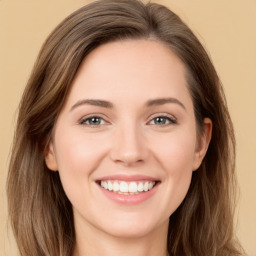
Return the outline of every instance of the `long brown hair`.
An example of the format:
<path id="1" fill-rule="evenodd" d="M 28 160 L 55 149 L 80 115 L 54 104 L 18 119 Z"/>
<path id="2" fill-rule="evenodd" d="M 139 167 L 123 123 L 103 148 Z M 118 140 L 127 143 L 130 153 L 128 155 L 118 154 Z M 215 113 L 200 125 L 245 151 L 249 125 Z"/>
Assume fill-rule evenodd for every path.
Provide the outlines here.
<path id="1" fill-rule="evenodd" d="M 21 256 L 36 256 L 51 255 L 72 256 L 75 240 L 72 207 L 64 192 L 57 172 L 52 172 L 46 167 L 44 159 L 45 150 L 55 123 L 69 93 L 72 80 L 83 59 L 94 49 L 100 45 L 112 41 L 130 39 L 153 38 L 167 45 L 183 62 L 186 67 L 188 85 L 193 101 L 198 130 L 201 133 L 204 117 L 209 117 L 213 123 L 212 140 L 206 155 L 199 169 L 193 175 L 190 188 L 186 197 L 178 209 L 171 215 L 167 245 L 170 255 L 190 256 L 203 255 L 212 256 L 241 255 L 238 243 L 234 240 L 233 219 L 233 210 L 236 188 L 236 181 L 234 169 L 235 155 L 235 138 L 222 87 L 216 72 L 206 52 L 196 37 L 177 15 L 162 5 L 151 3 L 145 4 L 136 0 L 102 0 L 87 5 L 70 15 L 53 31 L 44 44 L 35 65 L 23 95 L 19 108 L 19 112 L 12 150 L 7 186 L 8 202 L 10 219 Z"/>

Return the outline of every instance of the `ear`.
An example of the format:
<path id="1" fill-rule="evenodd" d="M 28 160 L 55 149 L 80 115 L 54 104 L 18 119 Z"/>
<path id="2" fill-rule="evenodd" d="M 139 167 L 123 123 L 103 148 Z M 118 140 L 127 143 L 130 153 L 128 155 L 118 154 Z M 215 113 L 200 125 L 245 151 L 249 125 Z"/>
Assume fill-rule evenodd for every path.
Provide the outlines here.
<path id="1" fill-rule="evenodd" d="M 53 141 L 50 141 L 47 146 L 46 148 L 45 155 L 45 161 L 46 165 L 49 169 L 53 171 L 57 171 L 58 170 L 58 166 L 57 164 L 55 152 L 53 143 L 51 142 Z"/>
<path id="2" fill-rule="evenodd" d="M 195 153 L 193 170 L 197 170 L 200 166 L 206 153 L 211 140 L 212 132 L 212 123 L 211 119 L 207 118 L 204 118 L 203 131 L 199 139 L 198 137 L 197 147 Z"/>

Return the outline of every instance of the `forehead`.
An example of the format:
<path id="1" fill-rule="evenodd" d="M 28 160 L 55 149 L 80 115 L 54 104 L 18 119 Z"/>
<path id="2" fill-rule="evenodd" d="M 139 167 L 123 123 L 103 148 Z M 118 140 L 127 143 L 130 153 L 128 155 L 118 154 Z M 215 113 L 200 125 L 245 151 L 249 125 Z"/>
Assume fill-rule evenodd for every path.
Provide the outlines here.
<path id="1" fill-rule="evenodd" d="M 141 101 L 159 97 L 176 97 L 186 101 L 190 99 L 185 73 L 186 73 L 185 67 L 180 59 L 164 44 L 158 41 L 150 40 L 125 40 L 104 44 L 97 48 L 88 55 L 81 64 L 72 84 L 71 92 L 68 100 L 73 102 L 81 97 L 105 99 L 112 101 L 118 97 L 127 100 L 135 100 L 135 96 L 139 96 Z"/>

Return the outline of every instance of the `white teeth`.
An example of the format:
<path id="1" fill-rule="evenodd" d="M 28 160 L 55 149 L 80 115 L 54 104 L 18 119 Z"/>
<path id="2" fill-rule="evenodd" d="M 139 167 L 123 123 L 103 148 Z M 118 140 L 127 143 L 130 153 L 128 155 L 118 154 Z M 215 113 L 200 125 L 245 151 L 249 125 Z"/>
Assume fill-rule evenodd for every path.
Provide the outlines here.
<path id="1" fill-rule="evenodd" d="M 113 186 L 111 182 L 109 180 L 108 183 L 108 190 L 111 191 L 113 190 Z"/>
<path id="2" fill-rule="evenodd" d="M 144 190 L 143 186 L 144 187 L 142 182 L 139 183 L 137 188 L 138 192 L 142 192 Z"/>
<path id="3" fill-rule="evenodd" d="M 127 193 L 129 188 L 127 183 L 122 181 L 120 184 L 120 192 L 126 193 L 126 191 Z"/>
<path id="4" fill-rule="evenodd" d="M 119 192 L 119 183 L 118 182 L 114 182 L 113 189 L 113 191 L 117 192 L 118 190 Z"/>
<path id="5" fill-rule="evenodd" d="M 145 183 L 143 189 L 144 187 L 144 191 L 148 191 L 149 187 L 148 189 L 149 183 L 147 182 Z"/>
<path id="6" fill-rule="evenodd" d="M 110 180 L 106 181 L 101 181 L 100 183 L 101 187 L 102 187 L 107 190 L 119 193 L 125 193 L 136 194 L 140 192 L 146 192 L 150 190 L 154 187 L 155 183 L 156 182 L 148 181 L 142 181 L 138 182 L 132 181 L 133 182 L 117 181 L 113 181 Z"/>
<path id="7" fill-rule="evenodd" d="M 107 183 L 108 182 L 104 181 L 103 180 L 102 185 L 106 190 L 108 188 Z"/>
<path id="8" fill-rule="evenodd" d="M 131 182 L 129 185 L 129 192 L 134 193 L 138 192 L 137 191 L 137 184 L 135 182 Z"/>
<path id="9" fill-rule="evenodd" d="M 151 190 L 152 189 L 154 185 L 153 182 L 149 182 L 148 189 Z"/>

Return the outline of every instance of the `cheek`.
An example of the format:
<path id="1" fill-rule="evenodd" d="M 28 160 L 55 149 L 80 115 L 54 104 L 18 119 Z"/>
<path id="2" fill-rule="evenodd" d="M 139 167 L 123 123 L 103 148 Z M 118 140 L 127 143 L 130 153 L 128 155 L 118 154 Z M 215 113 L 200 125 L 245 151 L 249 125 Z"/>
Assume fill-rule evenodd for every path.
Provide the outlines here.
<path id="1" fill-rule="evenodd" d="M 96 166 L 99 162 L 99 159 L 104 156 L 105 149 L 104 148 L 104 140 L 98 136 L 87 134 L 86 136 L 80 131 L 71 133 L 63 131 L 63 133 L 56 134 L 56 146 L 57 144 L 56 153 L 58 166 L 60 171 L 64 170 L 73 173 L 73 174 L 81 172 L 83 173 L 86 172 L 89 174 Z M 65 136 L 62 135 L 65 134 Z"/>
<path id="2" fill-rule="evenodd" d="M 76 198 L 83 197 L 87 193 L 90 188 L 87 184 L 92 180 L 92 174 L 94 170 L 96 170 L 102 159 L 105 155 L 106 151 L 102 139 L 97 137 L 93 135 L 89 136 L 85 136 L 83 132 L 72 133 L 67 131 L 62 131 L 62 133 L 58 133 L 58 130 L 56 130 L 55 139 L 56 151 L 55 149 L 59 173 L 64 190 L 71 201 L 75 203 L 74 199 Z"/>
<path id="3" fill-rule="evenodd" d="M 169 177 L 168 181 L 171 183 L 170 186 L 171 188 L 179 190 L 188 187 L 191 179 L 191 177 L 193 170 L 194 148 L 194 144 L 192 143 L 189 145 L 187 142 L 175 144 L 173 141 L 173 144 L 165 147 L 164 152 L 162 152 L 162 162 L 166 171 L 166 173 Z"/>
<path id="4" fill-rule="evenodd" d="M 189 188 L 193 171 L 194 156 L 195 152 L 196 140 L 196 136 L 191 136 L 191 131 L 189 132 L 175 133 L 175 135 L 170 135 L 168 139 L 158 140 L 158 145 L 155 149 L 155 155 L 158 159 L 158 163 L 161 163 L 161 167 L 165 172 L 166 178 L 163 185 L 165 186 L 165 192 L 163 196 L 163 202 L 168 202 L 166 211 L 171 215 L 177 208 L 181 203 L 185 197 Z"/>
<path id="5" fill-rule="evenodd" d="M 163 138 L 162 140 L 158 140 L 157 146 L 155 148 L 155 153 L 158 157 L 164 168 L 168 173 L 169 175 L 173 176 L 177 176 L 181 175 L 187 171 L 192 172 L 196 146 L 196 136 L 197 135 L 193 136 L 193 131 L 188 132 L 181 132 L 172 134 L 168 137 Z"/>

